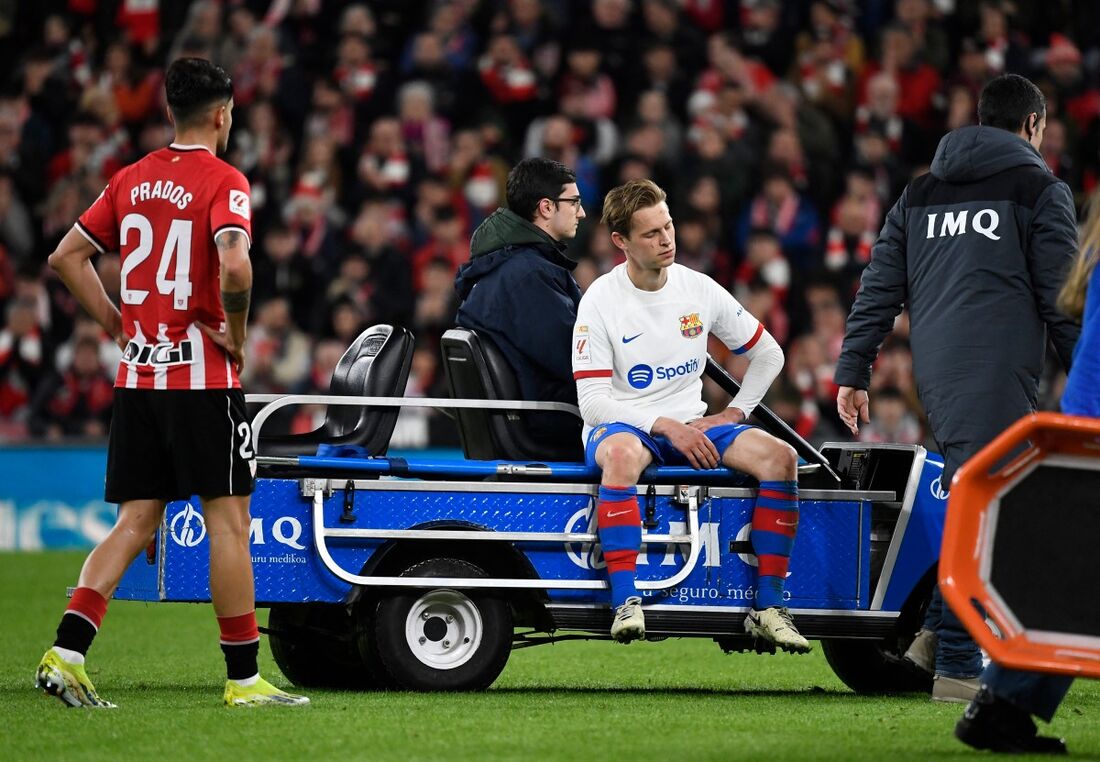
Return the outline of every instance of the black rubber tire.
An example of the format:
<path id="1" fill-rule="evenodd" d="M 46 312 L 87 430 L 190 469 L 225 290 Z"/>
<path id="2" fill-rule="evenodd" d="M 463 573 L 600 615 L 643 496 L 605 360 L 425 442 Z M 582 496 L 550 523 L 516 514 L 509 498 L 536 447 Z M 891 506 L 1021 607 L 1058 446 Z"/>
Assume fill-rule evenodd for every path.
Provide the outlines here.
<path id="1" fill-rule="evenodd" d="M 477 609 L 482 625 L 481 643 L 468 661 L 453 669 L 442 669 L 423 662 L 413 653 L 406 639 L 406 620 L 415 603 L 432 590 L 423 587 L 388 594 L 380 599 L 374 617 L 373 637 L 370 643 L 394 686 L 400 689 L 419 691 L 472 691 L 483 690 L 493 683 L 503 669 L 510 655 L 513 627 L 511 610 L 507 601 L 494 592 L 470 589 L 461 591 Z M 417 563 L 404 570 L 400 576 L 437 577 L 485 577 L 487 573 L 471 562 L 452 558 L 436 558 Z"/>
<path id="2" fill-rule="evenodd" d="M 268 639 L 273 659 L 286 678 L 296 685 L 303 687 L 348 690 L 367 690 L 379 687 L 378 681 L 371 675 L 356 646 L 355 621 L 341 604 L 280 604 L 271 607 L 268 626 Z"/>
<path id="3" fill-rule="evenodd" d="M 887 650 L 891 642 L 868 640 L 844 639 L 821 640 L 822 649 L 827 661 L 837 677 L 856 693 L 865 694 L 884 694 L 921 692 L 928 693 L 931 689 L 931 677 L 905 665 L 900 659 L 900 653 Z"/>

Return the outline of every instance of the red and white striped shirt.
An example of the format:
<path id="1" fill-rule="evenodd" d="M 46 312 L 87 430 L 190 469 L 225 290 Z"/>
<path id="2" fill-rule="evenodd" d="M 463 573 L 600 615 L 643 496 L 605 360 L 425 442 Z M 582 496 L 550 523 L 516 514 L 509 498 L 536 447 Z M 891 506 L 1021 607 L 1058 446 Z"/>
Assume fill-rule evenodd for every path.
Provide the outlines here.
<path id="1" fill-rule="evenodd" d="M 101 252 L 121 252 L 121 310 L 124 333 L 131 339 L 120 365 L 115 386 L 120 388 L 189 390 L 237 388 L 241 385 L 229 356 L 200 330 L 199 322 L 224 331 L 224 317 L 220 295 L 220 261 L 215 241 L 218 235 L 233 230 L 244 233 L 251 243 L 249 182 L 239 171 L 213 155 L 206 147 L 173 145 L 150 154 L 116 173 L 95 203 L 79 219 L 75 227 Z"/>

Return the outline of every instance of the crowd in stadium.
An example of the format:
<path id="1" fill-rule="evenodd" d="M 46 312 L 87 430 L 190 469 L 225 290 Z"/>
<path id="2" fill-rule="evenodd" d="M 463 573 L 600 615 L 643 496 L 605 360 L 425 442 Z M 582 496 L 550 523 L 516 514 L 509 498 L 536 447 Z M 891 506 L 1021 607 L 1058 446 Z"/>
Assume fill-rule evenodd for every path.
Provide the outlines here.
<path id="1" fill-rule="evenodd" d="M 883 218 L 910 177 L 925 170 L 943 133 L 976 122 L 976 95 L 989 78 L 1010 70 L 1033 78 L 1047 95 L 1048 120 L 1042 153 L 1051 170 L 1084 199 L 1100 177 L 1100 11 L 1090 3 L 929 0 L 428 0 L 375 0 L 361 5 L 321 0 L 46 1 L 0 4 L 0 440 L 102 438 L 107 428 L 119 351 L 49 272 L 45 259 L 116 170 L 172 140 L 163 98 L 164 67 L 180 55 L 209 58 L 229 71 L 235 86 L 234 125 L 227 159 L 252 182 L 254 285 L 244 384 L 247 392 L 324 392 L 339 356 L 362 329 L 377 322 L 408 325 L 418 337 L 409 394 L 446 396 L 436 343 L 457 310 L 453 281 L 475 227 L 504 200 L 504 179 L 514 162 L 533 155 L 557 159 L 576 171 L 587 215 L 573 248 L 581 257 L 575 275 L 582 289 L 621 260 L 598 218 L 603 194 L 618 183 L 648 176 L 668 191 L 677 229 L 677 261 L 712 275 L 760 318 L 786 351 L 786 367 L 765 401 L 809 439 L 841 438 L 832 379 L 850 304 Z M 872 422 L 860 434 L 870 441 L 925 442 L 928 434 L 915 393 L 904 315 L 882 351 L 872 379 Z M 409 444 L 447 443 L 443 428 L 418 419 L 402 434 Z M 120 259 L 104 254 L 95 266 L 117 302 Z M 1052 406 L 1062 381 L 1052 369 L 1043 398 Z M 289 424 L 312 429 L 309 409 Z M 712 347 L 736 375 L 738 360 Z"/>

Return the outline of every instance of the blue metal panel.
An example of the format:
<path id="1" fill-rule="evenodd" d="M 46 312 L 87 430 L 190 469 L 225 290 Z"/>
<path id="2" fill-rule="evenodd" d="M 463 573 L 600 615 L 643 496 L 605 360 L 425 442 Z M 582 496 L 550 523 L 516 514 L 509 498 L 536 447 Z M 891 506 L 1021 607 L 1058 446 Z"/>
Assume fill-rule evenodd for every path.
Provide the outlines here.
<path id="1" fill-rule="evenodd" d="M 386 490 L 382 481 L 377 487 L 355 491 L 353 522 L 341 523 L 345 497 L 341 489 L 325 500 L 323 510 L 326 527 L 405 529 L 442 520 L 459 521 L 497 531 L 594 531 L 592 497 L 582 494 Z M 803 501 L 788 587 L 792 607 L 854 609 L 867 606 L 870 505 L 854 501 Z M 341 601 L 350 588 L 325 570 L 312 546 L 312 501 L 301 496 L 294 480 L 259 480 L 252 504 L 251 542 L 258 602 Z M 752 600 L 755 582 L 754 559 L 729 552 L 734 539 L 748 539 L 753 500 L 749 498 L 718 498 L 703 503 L 698 513 L 703 546 L 696 566 L 677 588 L 652 593 L 655 599 L 677 604 L 743 606 Z M 199 505 L 181 502 L 170 504 L 162 543 L 166 600 L 208 600 L 208 543 Z M 605 568 L 597 548 L 580 544 L 525 543 L 518 545 L 541 578 L 604 580 Z M 649 546 L 639 558 L 638 573 L 641 580 L 665 580 L 681 570 L 688 546 Z M 331 555 L 345 569 L 358 572 L 382 541 L 329 540 Z M 687 511 L 664 496 L 656 499 L 657 534 L 686 533 Z M 607 590 L 551 591 L 555 601 L 607 602 Z M 147 571 L 134 567 L 126 579 Z"/>
<path id="2" fill-rule="evenodd" d="M 947 485 L 942 485 L 943 462 L 941 457 L 932 453 L 928 453 L 903 539 L 883 601 L 882 610 L 899 610 L 922 577 L 939 559 L 941 549 L 947 497 Z"/>
<path id="3" fill-rule="evenodd" d="M 141 553 L 125 573 L 113 597 L 117 599 L 147 601 L 160 601 L 158 581 L 163 536 L 158 532 L 155 549 L 151 557 L 145 552 Z"/>

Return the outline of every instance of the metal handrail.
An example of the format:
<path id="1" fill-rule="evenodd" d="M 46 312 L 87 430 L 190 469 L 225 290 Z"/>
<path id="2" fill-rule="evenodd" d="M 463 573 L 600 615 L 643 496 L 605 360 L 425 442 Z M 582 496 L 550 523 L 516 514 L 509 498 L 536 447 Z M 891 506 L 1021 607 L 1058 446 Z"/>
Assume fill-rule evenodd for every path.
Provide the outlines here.
<path id="1" fill-rule="evenodd" d="M 493 532 L 454 530 L 388 530 L 366 529 L 329 529 L 324 526 L 324 490 L 318 489 L 313 494 L 313 540 L 319 556 L 330 573 L 349 584 L 365 586 L 533 589 L 606 589 L 610 584 L 605 580 L 560 580 L 500 578 L 369 576 L 348 572 L 333 559 L 327 544 L 328 538 L 402 539 L 504 540 Z M 691 546 L 683 566 L 675 575 L 663 580 L 639 581 L 636 587 L 641 590 L 657 590 L 675 587 L 688 576 L 697 564 L 701 549 L 698 515 L 698 488 L 690 488 L 687 493 L 687 535 L 643 535 L 643 544 L 685 544 L 677 541 L 683 538 Z M 511 533 L 524 536 L 522 541 L 537 542 L 595 542 L 598 538 L 592 533 Z"/>
<path id="2" fill-rule="evenodd" d="M 295 405 L 316 404 L 346 406 L 412 407 L 446 409 L 472 409 L 550 411 L 570 413 L 580 418 L 579 407 L 567 403 L 517 400 L 477 400 L 442 398 L 424 398 L 294 394 L 289 395 L 273 394 L 248 394 L 245 403 L 266 403 L 252 421 L 253 441 L 258 443 L 262 426 L 272 414 L 284 407 Z"/>

